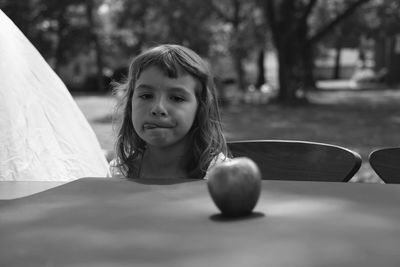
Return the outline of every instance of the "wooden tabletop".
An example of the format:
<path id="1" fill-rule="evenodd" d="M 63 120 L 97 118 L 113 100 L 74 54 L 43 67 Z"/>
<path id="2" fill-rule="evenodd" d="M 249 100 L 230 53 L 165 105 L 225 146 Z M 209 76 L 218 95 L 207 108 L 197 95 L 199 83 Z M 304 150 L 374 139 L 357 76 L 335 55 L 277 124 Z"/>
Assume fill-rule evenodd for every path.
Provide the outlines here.
<path id="1" fill-rule="evenodd" d="M 400 189 L 400 185 L 282 181 L 263 181 L 263 191 L 252 216 L 237 219 L 230 219 L 222 217 L 208 194 L 206 181 L 187 181 L 177 180 L 161 185 L 121 179 L 82 179 L 23 198 L 0 201 L 0 266 L 120 266 L 333 266 L 400 266 Z"/>

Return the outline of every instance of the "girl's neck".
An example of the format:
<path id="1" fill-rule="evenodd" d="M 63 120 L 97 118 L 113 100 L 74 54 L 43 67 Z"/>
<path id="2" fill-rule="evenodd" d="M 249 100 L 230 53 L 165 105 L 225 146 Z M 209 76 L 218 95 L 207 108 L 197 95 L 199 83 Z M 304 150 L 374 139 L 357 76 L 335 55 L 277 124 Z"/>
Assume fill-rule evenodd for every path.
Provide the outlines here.
<path id="1" fill-rule="evenodd" d="M 177 146 L 165 148 L 154 147 L 148 146 L 144 152 L 142 159 L 139 176 L 142 178 L 187 178 L 187 173 L 185 168 L 187 161 L 187 151 L 186 146 Z"/>

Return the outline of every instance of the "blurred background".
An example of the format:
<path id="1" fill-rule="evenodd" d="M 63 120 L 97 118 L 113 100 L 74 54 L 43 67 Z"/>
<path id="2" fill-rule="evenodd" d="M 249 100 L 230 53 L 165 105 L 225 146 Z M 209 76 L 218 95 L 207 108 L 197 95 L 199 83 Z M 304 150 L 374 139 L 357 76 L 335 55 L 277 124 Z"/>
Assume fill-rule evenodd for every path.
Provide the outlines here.
<path id="1" fill-rule="evenodd" d="M 132 58 L 146 48 L 163 43 L 175 43 L 190 47 L 206 59 L 214 73 L 220 101 L 224 130 L 228 140 L 247 139 L 288 139 L 323 142 L 346 147 L 360 153 L 363 158 L 363 165 L 351 182 L 381 182 L 368 164 L 368 154 L 377 148 L 399 145 L 400 115 L 400 2 L 396 0 L 165 0 L 0 0 L 0 8 L 25 34 L 61 78 L 88 119 L 99 139 L 101 146 L 112 154 L 115 134 L 112 123 L 118 98 L 112 92 L 111 81 L 120 81 L 126 74 L 128 65 Z"/>

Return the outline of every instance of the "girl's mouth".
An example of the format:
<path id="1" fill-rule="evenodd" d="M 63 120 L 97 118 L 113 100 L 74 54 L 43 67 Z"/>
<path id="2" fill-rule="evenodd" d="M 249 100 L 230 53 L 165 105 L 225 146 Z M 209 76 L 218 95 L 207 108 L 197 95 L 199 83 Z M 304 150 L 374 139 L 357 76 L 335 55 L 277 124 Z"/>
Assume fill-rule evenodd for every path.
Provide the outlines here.
<path id="1" fill-rule="evenodd" d="M 144 129 L 149 129 L 164 128 L 172 128 L 172 125 L 167 124 L 151 123 L 145 123 L 143 126 Z"/>

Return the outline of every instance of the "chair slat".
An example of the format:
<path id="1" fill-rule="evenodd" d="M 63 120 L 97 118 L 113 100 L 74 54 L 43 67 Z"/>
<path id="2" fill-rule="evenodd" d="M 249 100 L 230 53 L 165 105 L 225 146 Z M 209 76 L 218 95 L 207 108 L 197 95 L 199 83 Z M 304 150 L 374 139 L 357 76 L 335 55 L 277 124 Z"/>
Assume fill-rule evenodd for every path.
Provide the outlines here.
<path id="1" fill-rule="evenodd" d="M 330 181 L 337 182 L 346 182 L 350 180 L 359 169 L 361 165 L 361 158 L 359 154 L 355 152 L 345 148 L 328 144 L 312 142 L 285 140 L 243 140 L 241 141 L 234 141 L 228 142 L 228 146 L 231 152 L 234 157 L 246 156 L 254 160 L 258 165 L 262 174 L 263 179 L 270 180 Z"/>
<path id="2" fill-rule="evenodd" d="M 372 152 L 369 156 L 369 162 L 372 168 L 382 180 L 386 183 L 400 183 L 400 147 L 393 147 L 391 148 L 384 148 L 378 149 Z"/>

